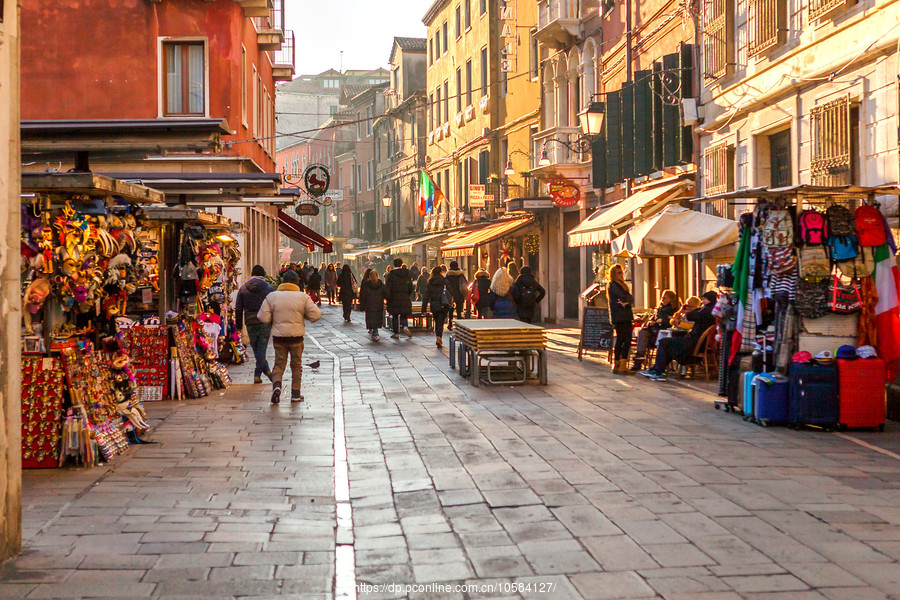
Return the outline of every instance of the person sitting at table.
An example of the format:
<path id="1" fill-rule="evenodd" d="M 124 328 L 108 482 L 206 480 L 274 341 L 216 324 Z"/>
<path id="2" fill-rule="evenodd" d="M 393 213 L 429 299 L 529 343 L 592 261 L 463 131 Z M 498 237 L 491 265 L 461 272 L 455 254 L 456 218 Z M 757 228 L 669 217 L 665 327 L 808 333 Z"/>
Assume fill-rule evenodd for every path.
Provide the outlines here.
<path id="1" fill-rule="evenodd" d="M 693 322 L 689 321 L 685 316 L 689 313 L 696 310 L 702 306 L 702 301 L 700 297 L 692 296 L 687 299 L 684 304 L 672 317 L 670 321 L 671 327 L 679 330 L 688 331 L 693 328 Z"/>
<path id="2" fill-rule="evenodd" d="M 631 370 L 638 372 L 642 370 L 647 348 L 656 344 L 657 337 L 660 330 L 669 327 L 671 319 L 679 309 L 681 302 L 673 290 L 668 289 L 663 291 L 659 304 L 651 317 L 638 333 L 634 362 Z"/>
<path id="3" fill-rule="evenodd" d="M 615 331 L 615 339 L 614 358 L 612 369 L 613 374 L 629 374 L 627 362 L 631 344 L 634 318 L 632 307 L 633 297 L 624 275 L 624 268 L 617 264 L 610 267 L 608 274 L 609 283 L 607 289 L 610 319 Z"/>
<path id="4" fill-rule="evenodd" d="M 424 315 L 430 307 L 433 319 L 436 348 L 442 349 L 442 338 L 445 321 L 453 305 L 444 303 L 444 292 L 447 286 L 447 279 L 443 276 L 441 266 L 434 266 L 432 270 L 422 297 L 421 313 Z"/>
<path id="5" fill-rule="evenodd" d="M 712 313 L 718 297 L 717 293 L 712 290 L 703 294 L 701 301 L 702 306 L 686 314 L 684 319 L 694 325 L 686 336 L 661 339 L 658 344 L 655 365 L 651 368 L 640 373 L 654 381 L 665 381 L 667 365 L 673 360 L 684 362 L 690 358 L 696 349 L 701 337 L 706 330 L 715 324 L 716 320 Z"/>

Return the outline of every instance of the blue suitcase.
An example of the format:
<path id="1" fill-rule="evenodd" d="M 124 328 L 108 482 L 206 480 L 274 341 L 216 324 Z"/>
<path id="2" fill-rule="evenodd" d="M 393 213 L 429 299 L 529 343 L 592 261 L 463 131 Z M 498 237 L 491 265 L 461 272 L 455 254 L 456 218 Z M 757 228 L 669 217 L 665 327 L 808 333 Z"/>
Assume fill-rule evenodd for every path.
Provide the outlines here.
<path id="1" fill-rule="evenodd" d="M 760 373 L 749 371 L 741 374 L 741 399 L 740 399 L 744 420 L 749 420 L 753 418 L 754 392 L 753 380 Z"/>
<path id="2" fill-rule="evenodd" d="M 778 377 L 773 381 L 767 377 L 760 376 L 754 379 L 755 391 L 753 418 L 756 422 L 764 427 L 770 424 L 783 424 L 788 422 L 789 414 L 789 394 L 790 384 L 788 379 Z"/>
<path id="3" fill-rule="evenodd" d="M 810 425 L 828 429 L 835 429 L 839 422 L 839 395 L 837 365 L 825 365 L 793 363 L 790 369 L 789 414 L 789 423 L 794 426 Z"/>

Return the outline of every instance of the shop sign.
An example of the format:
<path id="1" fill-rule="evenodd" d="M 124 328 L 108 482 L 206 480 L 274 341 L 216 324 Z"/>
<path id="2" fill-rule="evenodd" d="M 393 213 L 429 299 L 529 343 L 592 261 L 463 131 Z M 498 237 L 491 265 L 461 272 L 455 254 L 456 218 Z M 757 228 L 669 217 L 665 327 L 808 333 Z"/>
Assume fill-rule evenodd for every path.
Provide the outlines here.
<path id="1" fill-rule="evenodd" d="M 469 208 L 485 208 L 488 201 L 493 202 L 494 198 L 493 194 L 485 194 L 485 185 L 477 184 L 469 184 Z"/>
<path id="2" fill-rule="evenodd" d="M 331 190 L 327 191 L 324 195 L 326 199 L 330 199 L 333 202 L 341 202 L 344 200 L 343 189 L 338 188 L 338 189 Z"/>
<path id="3" fill-rule="evenodd" d="M 515 198 L 506 200 L 506 206 L 508 211 L 527 211 L 553 209 L 555 202 L 552 198 Z"/>
<path id="4" fill-rule="evenodd" d="M 481 218 L 483 210 L 480 208 L 473 208 L 471 212 L 472 218 L 473 221 L 477 221 L 481 220 Z"/>
<path id="5" fill-rule="evenodd" d="M 579 202 L 580 198 L 580 190 L 578 186 L 567 180 L 554 180 L 549 183 L 549 191 L 555 205 L 559 207 L 568 207 L 573 206 Z"/>
<path id="6" fill-rule="evenodd" d="M 506 73 L 516 73 L 517 46 L 517 21 L 516 0 L 507 0 L 500 10 L 500 71 Z"/>
<path id="7" fill-rule="evenodd" d="M 300 204 L 296 206 L 294 211 L 296 215 L 301 216 L 317 216 L 319 213 L 319 209 L 318 205 L 314 204 Z"/>
<path id="8" fill-rule="evenodd" d="M 312 197 L 323 197 L 328 190 L 330 183 L 330 175 L 327 168 L 323 165 L 313 164 L 306 168 L 303 176 L 304 186 L 306 190 Z"/>
<path id="9" fill-rule="evenodd" d="M 446 220 L 446 215 L 442 213 L 438 218 L 438 226 L 437 224 L 438 229 L 443 229 L 445 228 Z"/>
<path id="10" fill-rule="evenodd" d="M 450 225 L 454 227 L 457 223 L 458 219 L 458 210 L 456 207 L 452 207 L 450 213 Z"/>

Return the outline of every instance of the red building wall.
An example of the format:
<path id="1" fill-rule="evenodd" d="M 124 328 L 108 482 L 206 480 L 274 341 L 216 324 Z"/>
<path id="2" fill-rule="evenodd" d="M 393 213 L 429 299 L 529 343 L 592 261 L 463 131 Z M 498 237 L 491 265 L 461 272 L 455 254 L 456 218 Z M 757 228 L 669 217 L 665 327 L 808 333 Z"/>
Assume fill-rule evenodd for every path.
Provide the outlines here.
<path id="1" fill-rule="evenodd" d="M 271 125 L 258 132 L 253 132 L 254 116 L 248 115 L 248 129 L 242 123 L 241 96 L 241 45 L 246 51 L 248 113 L 253 107 L 251 72 L 255 64 L 274 104 L 274 84 L 269 54 L 258 49 L 254 24 L 234 0 L 218 0 L 209 3 L 192 0 L 166 0 L 156 3 L 145 0 L 28 0 L 21 8 L 21 79 L 22 119 L 147 119 L 160 117 L 160 38 L 203 38 L 207 43 L 208 95 L 209 117 L 225 119 L 236 134 L 223 139 L 237 141 L 274 134 L 274 110 L 264 112 Z M 238 144 L 224 153 L 252 158 L 264 171 L 273 171 L 275 164 L 260 142 Z"/>

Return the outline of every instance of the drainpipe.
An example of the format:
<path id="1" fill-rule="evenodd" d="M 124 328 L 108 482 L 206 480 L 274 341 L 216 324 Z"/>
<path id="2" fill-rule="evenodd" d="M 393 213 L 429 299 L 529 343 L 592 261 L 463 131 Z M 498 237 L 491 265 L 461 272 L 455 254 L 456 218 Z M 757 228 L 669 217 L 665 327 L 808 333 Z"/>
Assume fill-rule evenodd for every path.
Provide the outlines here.
<path id="1" fill-rule="evenodd" d="M 633 80 L 633 57 L 632 52 L 633 48 L 632 16 L 633 4 L 633 0 L 626 0 L 626 16 L 625 20 L 626 32 L 626 81 L 630 84 Z M 626 197 L 630 196 L 632 192 L 632 180 L 629 178 L 625 178 L 625 193 Z"/>

